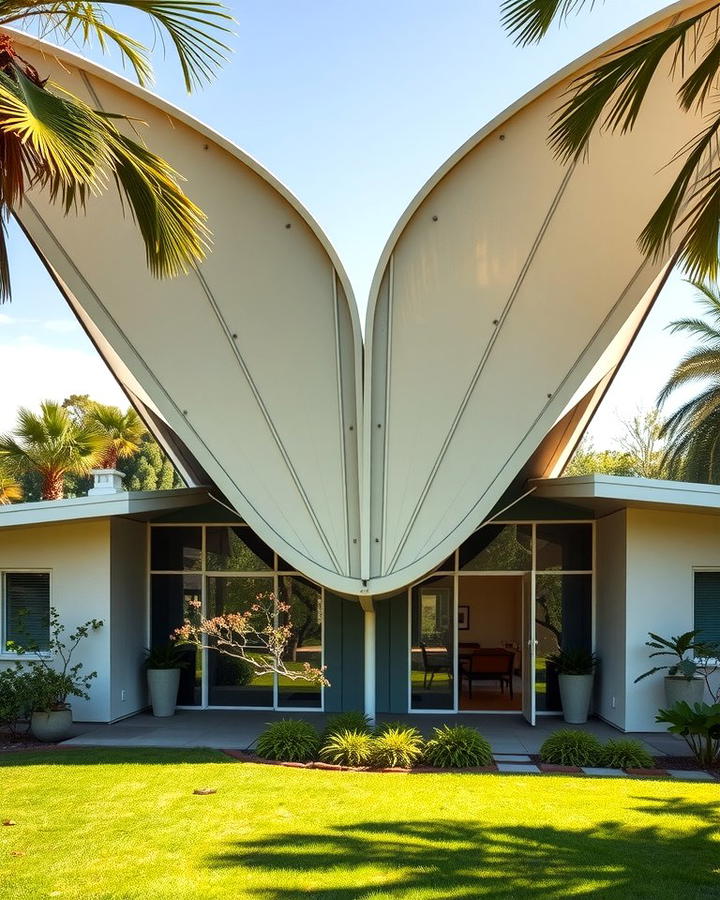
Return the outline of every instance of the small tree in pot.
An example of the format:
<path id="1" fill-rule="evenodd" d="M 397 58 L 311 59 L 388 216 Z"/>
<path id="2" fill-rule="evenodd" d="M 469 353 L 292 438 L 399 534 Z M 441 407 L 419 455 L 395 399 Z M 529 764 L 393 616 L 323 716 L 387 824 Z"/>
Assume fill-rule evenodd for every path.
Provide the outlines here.
<path id="1" fill-rule="evenodd" d="M 65 638 L 66 627 L 61 623 L 57 610 L 52 606 L 49 611 L 49 625 L 50 637 L 46 651 L 32 645 L 22 646 L 13 642 L 8 642 L 8 648 L 21 655 L 32 653 L 38 658 L 26 666 L 29 702 L 32 708 L 30 729 L 34 737 L 41 741 L 54 742 L 68 737 L 71 731 L 72 713 L 68 698 L 73 697 L 88 700 L 91 683 L 97 676 L 97 672 L 83 673 L 83 663 L 71 664 L 73 655 L 79 644 L 104 624 L 102 620 L 92 619 L 77 627 Z"/>
<path id="2" fill-rule="evenodd" d="M 594 673 L 599 661 L 595 654 L 581 649 L 568 650 L 562 649 L 547 658 L 555 665 L 557 671 L 564 719 L 568 724 L 581 724 L 587 722 L 593 687 Z"/>
<path id="3" fill-rule="evenodd" d="M 665 682 L 665 693 L 668 707 L 680 702 L 692 704 L 703 702 L 706 684 L 701 669 L 701 660 L 704 655 L 710 656 L 708 645 L 696 639 L 700 632 L 694 630 L 666 639 L 654 633 L 649 633 L 650 640 L 646 642 L 646 646 L 654 650 L 649 655 L 651 659 L 660 656 L 671 656 L 676 661 L 660 666 L 655 666 L 637 677 L 635 683 L 660 671 L 666 671 Z"/>
<path id="4" fill-rule="evenodd" d="M 174 642 L 148 649 L 145 664 L 147 674 L 148 688 L 154 716 L 159 717 L 168 717 L 174 715 L 176 706 L 181 673 L 182 669 L 187 667 L 188 663 L 179 647 Z"/>

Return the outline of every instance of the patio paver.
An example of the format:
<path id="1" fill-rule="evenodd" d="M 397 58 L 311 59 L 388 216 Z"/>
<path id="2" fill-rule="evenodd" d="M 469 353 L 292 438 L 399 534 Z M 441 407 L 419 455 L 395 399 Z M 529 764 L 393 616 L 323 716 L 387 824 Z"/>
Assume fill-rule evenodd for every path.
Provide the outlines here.
<path id="1" fill-rule="evenodd" d="M 541 774 L 540 770 L 537 765 L 526 763 L 505 763 L 497 761 L 496 763 L 498 771 L 501 773 L 526 774 Z"/>
<path id="2" fill-rule="evenodd" d="M 693 770 L 667 770 L 669 775 L 679 780 L 706 782 L 712 782 L 717 780 L 713 775 L 708 772 Z"/>
<path id="3" fill-rule="evenodd" d="M 600 777 L 628 777 L 624 770 L 601 767 L 581 767 L 581 769 L 584 774 Z"/>

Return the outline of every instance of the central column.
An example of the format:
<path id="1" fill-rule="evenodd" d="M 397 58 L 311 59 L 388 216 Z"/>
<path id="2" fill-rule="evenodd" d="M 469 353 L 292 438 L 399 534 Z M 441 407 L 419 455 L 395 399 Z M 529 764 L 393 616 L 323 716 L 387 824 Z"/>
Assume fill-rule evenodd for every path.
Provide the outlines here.
<path id="1" fill-rule="evenodd" d="M 359 598 L 364 615 L 364 711 L 371 724 L 375 725 L 376 713 L 376 615 L 372 597 L 363 596 Z"/>

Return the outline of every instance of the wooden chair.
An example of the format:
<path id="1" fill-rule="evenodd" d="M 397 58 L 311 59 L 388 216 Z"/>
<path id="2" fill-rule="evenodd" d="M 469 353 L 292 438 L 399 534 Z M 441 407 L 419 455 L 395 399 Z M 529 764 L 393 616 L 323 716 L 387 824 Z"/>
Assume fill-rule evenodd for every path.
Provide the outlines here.
<path id="1" fill-rule="evenodd" d="M 472 697 L 472 686 L 474 681 L 489 681 L 498 680 L 500 688 L 500 692 L 504 692 L 505 685 L 508 684 L 511 700 L 514 696 L 513 685 L 514 652 L 500 648 L 486 648 L 488 649 L 475 650 L 469 660 L 464 662 L 461 672 L 461 679 L 466 678 L 468 682 L 469 696 Z"/>
<path id="2" fill-rule="evenodd" d="M 453 670 L 452 660 L 447 650 L 437 655 L 435 659 L 430 658 L 428 653 L 426 644 L 421 641 L 420 646 L 422 655 L 423 665 L 423 689 L 431 689 L 435 673 L 447 673 L 452 682 Z"/>

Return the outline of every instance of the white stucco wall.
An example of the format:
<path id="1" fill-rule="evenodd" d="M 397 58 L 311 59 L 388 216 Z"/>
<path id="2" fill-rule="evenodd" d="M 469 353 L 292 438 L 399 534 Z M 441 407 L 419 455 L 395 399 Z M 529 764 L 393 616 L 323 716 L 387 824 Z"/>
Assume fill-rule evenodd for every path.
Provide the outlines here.
<path id="1" fill-rule="evenodd" d="M 664 689 L 662 673 L 634 684 L 634 678 L 650 667 L 649 650 L 644 646 L 649 630 L 664 636 L 679 634 L 694 628 L 694 568 L 720 568 L 720 517 L 715 516 L 637 509 L 627 509 L 627 616 L 626 629 L 627 691 L 625 729 L 631 731 L 665 729 L 654 721 L 656 710 L 664 704 Z"/>
<path id="2" fill-rule="evenodd" d="M 626 633 L 624 628 L 626 599 L 626 511 L 622 510 L 598 520 L 596 524 L 596 651 L 601 661 L 598 673 L 595 695 L 595 712 L 619 728 L 625 729 L 626 705 Z"/>
<path id="3" fill-rule="evenodd" d="M 75 626 L 93 618 L 103 619 L 105 626 L 81 643 L 73 658 L 73 662 L 81 661 L 87 671 L 98 671 L 98 678 L 93 681 L 90 701 L 74 700 L 72 704 L 74 719 L 78 721 L 107 721 L 110 715 L 109 692 L 110 626 L 110 523 L 108 519 L 0 529 L 0 569 L 50 570 L 51 576 L 51 603 L 58 611 L 69 633 Z M 1 654 L 0 665 L 6 665 L 14 656 Z"/>
<path id="4" fill-rule="evenodd" d="M 113 720 L 131 715 L 147 705 L 146 678 L 142 667 L 147 639 L 147 527 L 145 523 L 124 519 L 114 519 L 111 524 L 111 546 L 110 679 L 110 716 Z"/>

